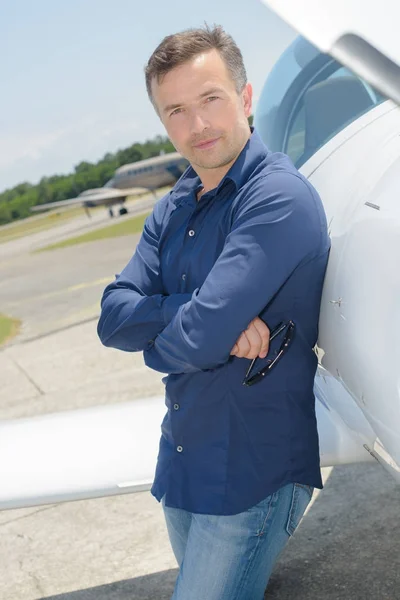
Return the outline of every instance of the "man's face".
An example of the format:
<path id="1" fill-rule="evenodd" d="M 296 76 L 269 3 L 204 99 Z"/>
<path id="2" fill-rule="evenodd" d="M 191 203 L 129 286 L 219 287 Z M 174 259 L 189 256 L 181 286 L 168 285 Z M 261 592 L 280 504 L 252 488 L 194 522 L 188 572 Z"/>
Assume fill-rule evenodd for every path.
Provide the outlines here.
<path id="1" fill-rule="evenodd" d="M 195 168 L 206 169 L 221 168 L 235 160 L 249 137 L 248 117 L 251 113 L 252 88 L 248 83 L 239 95 L 236 90 L 235 84 L 220 55 L 215 49 L 200 55 L 167 73 L 158 84 L 154 78 L 152 85 L 152 94 L 161 119 L 174 146 Z"/>

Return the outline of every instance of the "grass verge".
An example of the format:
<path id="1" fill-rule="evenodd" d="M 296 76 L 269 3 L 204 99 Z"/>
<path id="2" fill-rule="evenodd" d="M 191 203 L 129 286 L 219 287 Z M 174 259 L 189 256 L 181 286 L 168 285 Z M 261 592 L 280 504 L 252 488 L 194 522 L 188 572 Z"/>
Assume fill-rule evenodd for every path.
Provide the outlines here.
<path id="1" fill-rule="evenodd" d="M 0 346 L 11 339 L 16 336 L 19 330 L 22 321 L 5 316 L 7 315 L 0 314 Z"/>
<path id="2" fill-rule="evenodd" d="M 69 238 L 60 242 L 46 246 L 34 251 L 34 253 L 42 252 L 90 242 L 110 238 L 123 236 L 141 232 L 143 228 L 145 220 L 149 213 L 147 213 L 134 217 L 130 218 L 118 223 L 77 236 Z"/>
<path id="3" fill-rule="evenodd" d="M 5 226 L 0 228 L 0 244 L 14 240 L 22 237 L 40 232 L 65 223 L 74 218 L 84 215 L 83 209 L 80 207 L 76 207 L 60 212 L 54 211 L 47 213 L 43 216 L 16 221 L 14 224 Z"/>

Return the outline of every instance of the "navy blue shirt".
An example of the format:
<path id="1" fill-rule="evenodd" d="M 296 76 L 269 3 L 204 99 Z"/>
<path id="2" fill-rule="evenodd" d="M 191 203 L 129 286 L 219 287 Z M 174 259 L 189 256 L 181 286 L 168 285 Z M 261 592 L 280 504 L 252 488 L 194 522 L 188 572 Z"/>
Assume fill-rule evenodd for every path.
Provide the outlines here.
<path id="1" fill-rule="evenodd" d="M 202 184 L 192 167 L 188 168 L 171 191 L 158 202 L 147 219 L 133 259 L 104 291 L 98 333 L 103 344 L 126 351 L 143 351 L 146 364 L 152 369 L 169 374 L 165 378 L 167 412 L 163 421 L 158 461 L 152 493 L 159 500 L 166 494 L 165 505 L 205 514 L 236 514 L 256 504 L 285 484 L 295 482 L 322 488 L 313 385 L 318 360 L 313 350 L 317 339 L 320 301 L 330 245 L 323 206 L 314 188 L 295 168 L 286 154 L 270 152 L 254 130 L 246 145 L 229 171 L 216 188 L 206 193 L 197 201 L 196 195 Z M 288 351 L 266 378 L 251 387 L 241 385 L 250 360 L 229 355 L 236 340 L 257 315 L 272 329 L 281 321 L 293 320 L 296 325 L 294 339 Z M 278 352 L 284 332 L 271 342 L 267 359 L 257 359 L 254 370 L 258 370 Z"/>

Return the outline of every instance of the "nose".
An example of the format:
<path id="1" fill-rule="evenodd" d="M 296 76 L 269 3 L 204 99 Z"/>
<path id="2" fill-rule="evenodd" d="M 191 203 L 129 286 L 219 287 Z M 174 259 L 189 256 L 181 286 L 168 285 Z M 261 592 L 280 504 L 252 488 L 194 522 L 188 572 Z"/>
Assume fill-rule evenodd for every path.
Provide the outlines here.
<path id="1" fill-rule="evenodd" d="M 200 112 L 201 111 L 193 110 L 191 114 L 190 125 L 192 135 L 199 135 L 211 125 L 209 123 Z"/>

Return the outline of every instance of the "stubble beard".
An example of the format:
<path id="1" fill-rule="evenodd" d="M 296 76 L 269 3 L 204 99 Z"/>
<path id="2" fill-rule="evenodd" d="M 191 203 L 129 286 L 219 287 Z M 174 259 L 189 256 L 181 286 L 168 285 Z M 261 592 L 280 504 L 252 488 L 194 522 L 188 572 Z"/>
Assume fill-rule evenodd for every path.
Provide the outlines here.
<path id="1" fill-rule="evenodd" d="M 240 147 L 234 148 L 229 144 L 227 148 L 221 150 L 212 156 L 212 149 L 209 156 L 205 155 L 207 151 L 198 150 L 193 151 L 191 156 L 187 158 L 192 165 L 205 169 L 215 169 L 224 167 L 236 159 L 239 154 L 241 149 Z M 223 142 L 220 139 L 216 144 Z"/>

